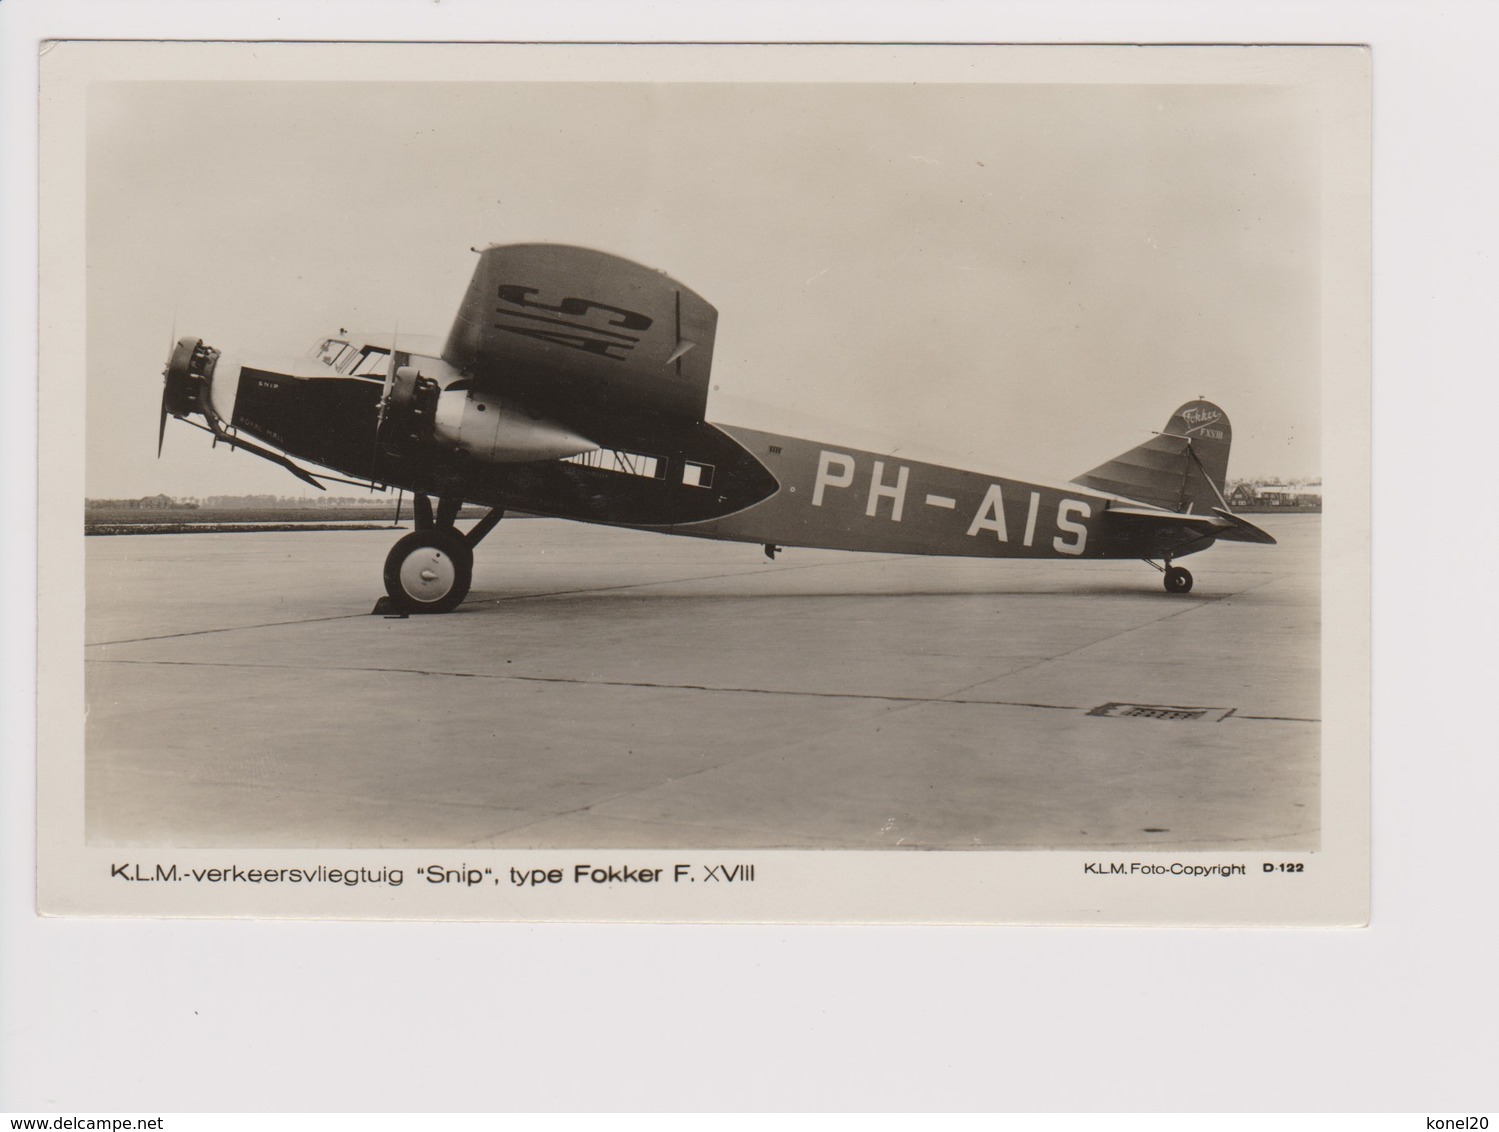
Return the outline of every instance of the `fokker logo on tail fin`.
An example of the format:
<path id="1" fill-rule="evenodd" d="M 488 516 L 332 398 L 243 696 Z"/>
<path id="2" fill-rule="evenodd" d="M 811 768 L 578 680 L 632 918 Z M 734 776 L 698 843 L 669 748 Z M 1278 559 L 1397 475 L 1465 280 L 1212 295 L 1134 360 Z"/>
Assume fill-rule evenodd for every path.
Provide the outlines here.
<path id="1" fill-rule="evenodd" d="M 1183 409 L 1181 416 L 1188 426 L 1186 432 L 1191 433 L 1203 430 L 1208 426 L 1220 420 L 1224 415 L 1221 410 L 1205 407 Z"/>

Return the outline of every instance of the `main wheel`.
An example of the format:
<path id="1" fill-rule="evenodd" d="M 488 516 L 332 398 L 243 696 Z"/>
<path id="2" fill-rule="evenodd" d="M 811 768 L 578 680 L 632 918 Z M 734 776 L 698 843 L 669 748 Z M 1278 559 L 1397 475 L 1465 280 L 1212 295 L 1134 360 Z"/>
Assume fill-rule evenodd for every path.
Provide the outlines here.
<path id="1" fill-rule="evenodd" d="M 384 566 L 384 587 L 395 605 L 403 611 L 413 613 L 446 613 L 457 607 L 468 594 L 472 577 L 472 551 L 464 540 L 453 531 L 425 530 L 406 534 L 392 547 Z"/>
<path id="2" fill-rule="evenodd" d="M 1183 594 L 1190 592 L 1193 584 L 1193 578 L 1190 572 L 1182 567 L 1168 567 L 1164 574 L 1164 587 L 1167 592 Z"/>

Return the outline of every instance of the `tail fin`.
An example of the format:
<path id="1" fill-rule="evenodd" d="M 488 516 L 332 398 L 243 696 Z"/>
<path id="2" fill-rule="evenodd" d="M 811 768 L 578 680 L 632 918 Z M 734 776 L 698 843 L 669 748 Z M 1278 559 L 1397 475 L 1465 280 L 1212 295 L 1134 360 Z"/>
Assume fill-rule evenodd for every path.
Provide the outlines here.
<path id="1" fill-rule="evenodd" d="M 1199 399 L 1183 405 L 1172 414 L 1163 430 L 1142 444 L 1072 480 L 1081 487 L 1138 501 L 1179 513 L 1209 514 L 1214 508 L 1229 509 L 1223 493 L 1232 435 L 1229 418 L 1217 405 Z"/>

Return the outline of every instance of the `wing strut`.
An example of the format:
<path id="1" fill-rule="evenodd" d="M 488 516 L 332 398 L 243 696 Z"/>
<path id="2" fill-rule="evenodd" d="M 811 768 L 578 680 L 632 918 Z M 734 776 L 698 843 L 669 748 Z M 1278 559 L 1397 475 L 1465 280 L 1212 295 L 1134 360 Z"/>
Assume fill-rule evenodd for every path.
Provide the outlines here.
<path id="1" fill-rule="evenodd" d="M 1188 438 L 1187 453 L 1213 491 L 1224 511 L 1231 511 L 1229 504 L 1216 484 L 1208 473 L 1196 451 L 1192 442 Z"/>
<path id="2" fill-rule="evenodd" d="M 242 449 L 285 468 L 298 478 L 321 490 L 326 490 L 323 480 L 374 490 L 376 486 L 373 482 L 353 480 L 325 473 L 312 474 L 286 456 L 240 438 L 226 430 L 214 415 L 205 415 L 209 423 L 206 427 L 184 417 L 180 418 L 184 423 L 207 432 L 232 447 Z"/>

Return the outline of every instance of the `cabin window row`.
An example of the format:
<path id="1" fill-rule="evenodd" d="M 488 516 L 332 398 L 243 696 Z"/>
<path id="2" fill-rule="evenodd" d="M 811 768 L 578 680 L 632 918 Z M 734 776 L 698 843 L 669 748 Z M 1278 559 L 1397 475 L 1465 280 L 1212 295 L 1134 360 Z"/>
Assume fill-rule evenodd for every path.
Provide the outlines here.
<path id="1" fill-rule="evenodd" d="M 564 458 L 564 462 L 594 469 L 658 480 L 667 479 L 668 461 L 660 457 L 606 448 L 601 448 Z M 705 488 L 713 486 L 714 466 L 695 461 L 684 461 L 681 480 L 684 485 Z"/>

